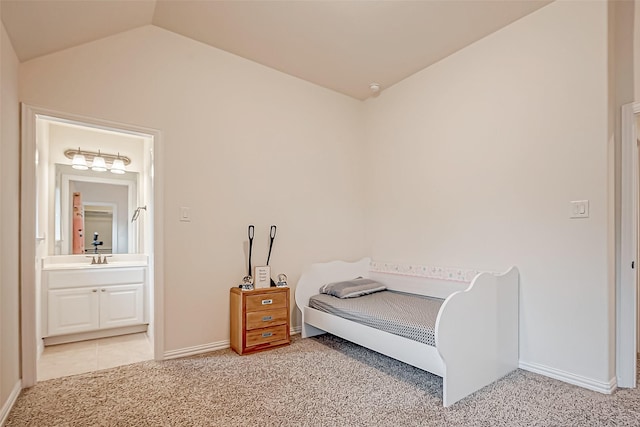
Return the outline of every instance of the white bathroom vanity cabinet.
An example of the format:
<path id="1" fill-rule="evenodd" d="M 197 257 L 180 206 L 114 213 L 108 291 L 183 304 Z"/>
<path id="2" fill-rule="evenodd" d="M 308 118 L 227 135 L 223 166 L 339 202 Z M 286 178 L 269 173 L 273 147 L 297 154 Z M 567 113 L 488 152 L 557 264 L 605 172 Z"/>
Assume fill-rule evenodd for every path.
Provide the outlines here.
<path id="1" fill-rule="evenodd" d="M 147 298 L 148 266 L 141 262 L 114 262 L 106 265 L 44 264 L 42 272 L 42 329 L 45 345 L 138 332 L 146 330 L 148 319 Z"/>

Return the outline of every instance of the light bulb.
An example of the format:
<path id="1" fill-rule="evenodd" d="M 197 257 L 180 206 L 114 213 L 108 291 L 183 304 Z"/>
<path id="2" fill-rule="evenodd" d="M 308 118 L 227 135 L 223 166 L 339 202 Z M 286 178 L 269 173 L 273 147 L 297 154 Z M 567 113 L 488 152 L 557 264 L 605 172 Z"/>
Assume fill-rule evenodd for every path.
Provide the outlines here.
<path id="1" fill-rule="evenodd" d="M 100 153 L 98 153 L 98 156 L 94 157 L 91 169 L 98 172 L 103 172 L 107 170 L 106 163 L 103 157 L 100 156 Z"/>
<path id="2" fill-rule="evenodd" d="M 118 157 L 118 158 L 113 161 L 110 171 L 115 174 L 124 174 L 125 172 L 125 166 L 123 160 Z"/>

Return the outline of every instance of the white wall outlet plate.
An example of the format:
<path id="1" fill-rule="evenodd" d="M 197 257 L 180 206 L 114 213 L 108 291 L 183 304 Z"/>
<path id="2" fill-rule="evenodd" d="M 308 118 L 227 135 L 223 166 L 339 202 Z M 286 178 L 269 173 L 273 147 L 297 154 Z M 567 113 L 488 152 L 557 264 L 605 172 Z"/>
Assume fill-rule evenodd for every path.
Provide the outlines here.
<path id="1" fill-rule="evenodd" d="M 266 288 L 270 287 L 270 266 L 258 266 L 254 268 L 254 277 L 253 275 L 254 280 L 255 288 Z"/>
<path id="2" fill-rule="evenodd" d="M 589 218 L 589 200 L 580 200 L 578 201 L 570 201 L 570 218 L 574 219 L 577 218 Z"/>

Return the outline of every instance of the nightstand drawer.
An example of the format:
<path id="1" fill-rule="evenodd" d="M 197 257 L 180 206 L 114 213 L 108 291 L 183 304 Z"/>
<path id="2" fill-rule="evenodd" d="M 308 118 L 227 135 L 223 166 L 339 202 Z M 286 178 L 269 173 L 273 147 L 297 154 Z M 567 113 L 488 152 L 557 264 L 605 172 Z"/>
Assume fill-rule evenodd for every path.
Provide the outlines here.
<path id="1" fill-rule="evenodd" d="M 252 312 L 275 308 L 287 308 L 287 295 L 283 292 L 273 292 L 269 293 L 247 296 L 246 299 L 246 312 Z"/>
<path id="2" fill-rule="evenodd" d="M 259 311 L 246 314 L 246 329 L 249 330 L 268 327 L 287 323 L 287 308 L 282 308 L 280 309 Z"/>
<path id="3" fill-rule="evenodd" d="M 266 344 L 277 341 L 288 341 L 287 329 L 287 325 L 281 325 L 268 328 L 261 329 L 249 331 L 246 332 L 246 347 L 251 347 L 256 346 L 262 344 Z"/>

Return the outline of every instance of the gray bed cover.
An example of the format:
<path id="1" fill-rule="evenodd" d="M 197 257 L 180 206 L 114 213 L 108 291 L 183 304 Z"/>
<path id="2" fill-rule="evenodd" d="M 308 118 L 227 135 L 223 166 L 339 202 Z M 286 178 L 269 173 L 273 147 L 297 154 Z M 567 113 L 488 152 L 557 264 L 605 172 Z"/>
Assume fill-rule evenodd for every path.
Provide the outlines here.
<path id="1" fill-rule="evenodd" d="M 359 297 L 343 299 L 324 294 L 315 295 L 309 299 L 309 307 L 397 335 L 430 345 L 435 347 L 435 325 L 438 312 L 444 300 L 435 298 L 390 291 L 383 291 Z"/>

